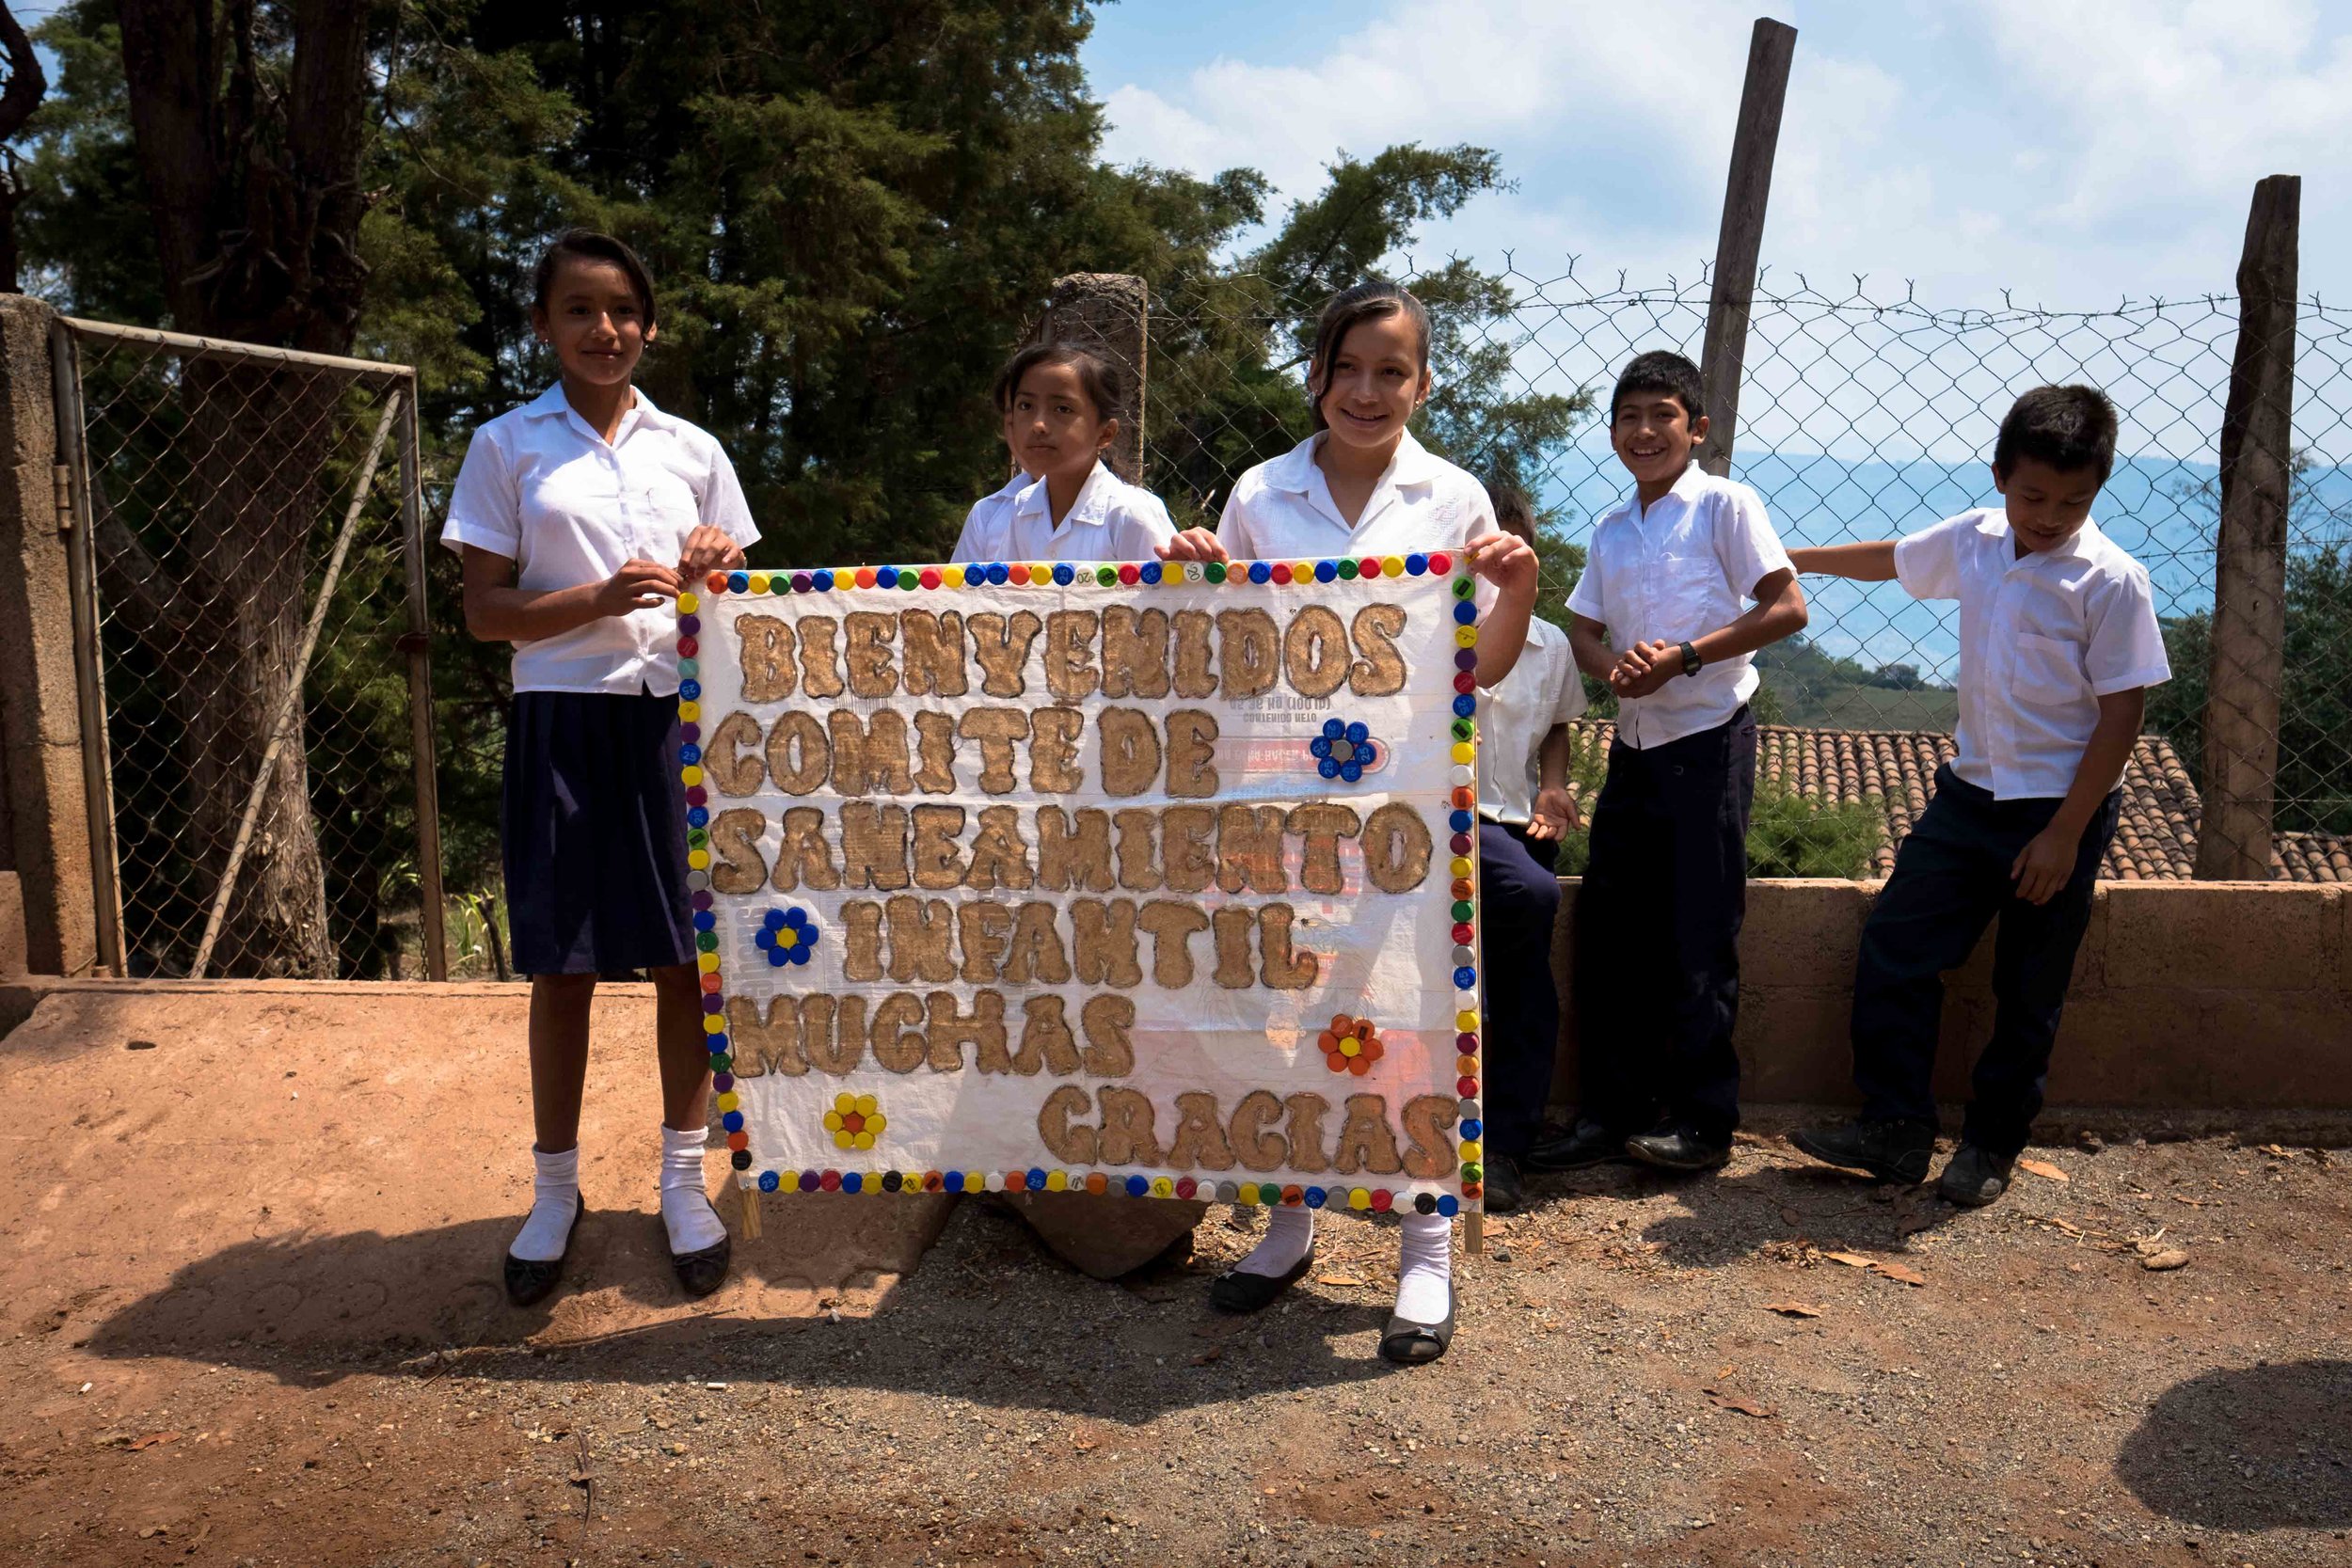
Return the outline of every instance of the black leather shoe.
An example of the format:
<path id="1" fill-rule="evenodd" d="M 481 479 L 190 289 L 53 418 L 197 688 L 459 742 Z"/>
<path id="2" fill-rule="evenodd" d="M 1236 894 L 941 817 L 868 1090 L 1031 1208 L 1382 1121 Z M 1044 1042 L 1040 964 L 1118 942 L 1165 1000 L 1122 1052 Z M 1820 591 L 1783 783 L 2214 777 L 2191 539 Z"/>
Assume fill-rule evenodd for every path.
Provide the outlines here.
<path id="1" fill-rule="evenodd" d="M 670 1252 L 673 1267 L 681 1287 L 690 1298 L 705 1297 L 716 1291 L 726 1279 L 731 1264 L 732 1234 L 723 1234 L 721 1240 L 709 1246 L 686 1253 Z M 663 1226 L 664 1244 L 667 1245 L 667 1229 Z"/>
<path id="2" fill-rule="evenodd" d="M 1624 1151 L 1634 1160 L 1658 1168 L 1685 1173 L 1717 1169 L 1728 1162 L 1732 1147 L 1730 1138 L 1711 1139 L 1687 1125 L 1677 1125 L 1626 1139 Z"/>
<path id="3" fill-rule="evenodd" d="M 1997 1158 L 1971 1143 L 1963 1143 L 1944 1168 L 1939 1183 L 1939 1194 L 1945 1200 L 1963 1207 L 1979 1208 L 1993 1203 L 2006 1192 L 2011 1178 L 2014 1161 Z"/>
<path id="4" fill-rule="evenodd" d="M 1443 1322 L 1434 1324 L 1416 1323 L 1391 1314 L 1379 1342 L 1379 1354 L 1385 1359 L 1400 1365 L 1422 1365 L 1442 1357 L 1450 1344 L 1455 1329 L 1456 1299 L 1449 1282 L 1448 1310 Z"/>
<path id="5" fill-rule="evenodd" d="M 1521 1176 L 1518 1161 L 1512 1157 L 1489 1152 L 1484 1162 L 1483 1183 L 1483 1209 L 1489 1213 L 1510 1213 L 1520 1209 L 1523 1198 Z"/>
<path id="6" fill-rule="evenodd" d="M 517 1307 L 532 1306 L 547 1297 L 561 1280 L 572 1243 L 585 1211 L 584 1198 L 576 1197 L 575 1216 L 567 1228 L 564 1252 L 555 1260 L 528 1260 L 507 1254 L 504 1259 L 504 1287 L 510 1303 Z"/>
<path id="7" fill-rule="evenodd" d="M 1232 1270 L 1214 1278 L 1209 1292 L 1210 1305 L 1221 1311 L 1237 1314 L 1253 1313 L 1264 1309 L 1311 1269 L 1315 1254 L 1311 1245 L 1306 1255 L 1283 1275 L 1272 1276 Z"/>
<path id="8" fill-rule="evenodd" d="M 1627 1161 L 1626 1133 L 1595 1121 L 1580 1118 L 1571 1130 L 1558 1131 L 1547 1128 L 1521 1162 L 1526 1169 L 1537 1172 L 1560 1172 Z"/>
<path id="9" fill-rule="evenodd" d="M 1864 1172 L 1883 1180 L 1915 1186 L 1926 1180 L 1933 1151 L 1934 1128 L 1919 1122 L 1854 1119 L 1844 1122 L 1801 1129 L 1789 1134 L 1791 1144 L 1805 1154 L 1830 1164 Z"/>

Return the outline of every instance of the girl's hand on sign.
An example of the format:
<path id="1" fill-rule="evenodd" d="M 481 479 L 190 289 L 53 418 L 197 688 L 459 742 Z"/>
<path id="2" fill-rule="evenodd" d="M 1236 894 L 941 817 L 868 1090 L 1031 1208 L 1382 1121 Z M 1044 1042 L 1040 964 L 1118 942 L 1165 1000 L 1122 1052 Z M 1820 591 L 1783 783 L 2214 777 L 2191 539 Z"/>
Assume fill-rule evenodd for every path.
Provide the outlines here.
<path id="1" fill-rule="evenodd" d="M 650 561 L 632 559 L 597 588 L 594 601 L 598 614 L 606 616 L 623 616 L 638 609 L 654 608 L 667 599 L 674 598 L 679 590 L 680 575 L 675 569 Z"/>
<path id="2" fill-rule="evenodd" d="M 1207 529 L 1194 528 L 1179 532 L 1166 544 L 1155 546 L 1155 552 L 1162 561 L 1225 563 L 1231 559 L 1215 532 Z"/>
<path id="3" fill-rule="evenodd" d="M 677 570 L 679 578 L 689 578 L 714 570 L 726 571 L 743 566 L 746 559 L 741 547 L 721 531 L 707 524 L 697 526 L 688 536 Z"/>
<path id="4" fill-rule="evenodd" d="M 1497 531 L 1471 541 L 1465 548 L 1465 564 L 1506 594 L 1522 594 L 1532 601 L 1536 584 L 1539 561 L 1531 546 L 1512 533 Z"/>
<path id="5" fill-rule="evenodd" d="M 1534 800 L 1532 817 L 1527 830 L 1527 837 L 1538 840 L 1557 840 L 1581 824 L 1580 811 L 1574 798 L 1565 787 L 1554 785 L 1539 790 Z"/>

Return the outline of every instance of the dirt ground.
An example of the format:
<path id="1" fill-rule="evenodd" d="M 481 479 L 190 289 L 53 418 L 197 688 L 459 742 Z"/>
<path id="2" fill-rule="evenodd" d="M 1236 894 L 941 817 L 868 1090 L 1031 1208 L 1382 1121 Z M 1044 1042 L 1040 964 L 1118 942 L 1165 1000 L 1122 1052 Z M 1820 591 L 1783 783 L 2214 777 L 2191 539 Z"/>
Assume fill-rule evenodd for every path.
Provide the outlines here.
<path id="1" fill-rule="evenodd" d="M 0 1560 L 12 1564 L 938 1563 L 2015 1564 L 2352 1564 L 2352 1153 L 2221 1138 L 2049 1147 L 1999 1206 L 1971 1214 L 1805 1166 L 1764 1113 L 1725 1173 L 1682 1183 L 1620 1170 L 1537 1181 L 1533 1212 L 1489 1225 L 1487 1254 L 1457 1261 L 1463 1325 L 1451 1355 L 1426 1370 L 1388 1369 L 1374 1351 L 1393 1282 L 1394 1228 L 1350 1217 L 1325 1225 L 1313 1283 L 1259 1320 L 1220 1320 L 1204 1307 L 1205 1280 L 1250 1239 L 1215 1209 L 1192 1263 L 1121 1285 L 1097 1285 L 1041 1255 L 1020 1225 L 979 1201 L 826 1196 L 771 1201 L 734 1286 L 688 1307 L 668 1279 L 652 1203 L 655 1103 L 641 997 L 606 1004 L 582 1164 L 589 1207 L 570 1288 L 527 1313 L 502 1304 L 496 1264 L 526 1190 L 519 993 L 483 986 L 437 998 L 342 990 L 55 996 L 0 1046 Z"/>

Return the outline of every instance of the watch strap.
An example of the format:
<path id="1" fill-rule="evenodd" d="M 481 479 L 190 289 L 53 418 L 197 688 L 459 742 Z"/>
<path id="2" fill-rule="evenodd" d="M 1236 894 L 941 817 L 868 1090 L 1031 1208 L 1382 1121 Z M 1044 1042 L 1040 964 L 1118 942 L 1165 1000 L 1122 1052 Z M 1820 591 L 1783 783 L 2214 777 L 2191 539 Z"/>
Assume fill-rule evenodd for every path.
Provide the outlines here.
<path id="1" fill-rule="evenodd" d="M 1693 676 L 1702 669 L 1703 663 L 1692 643 L 1686 641 L 1679 644 L 1683 673 L 1687 676 Z"/>

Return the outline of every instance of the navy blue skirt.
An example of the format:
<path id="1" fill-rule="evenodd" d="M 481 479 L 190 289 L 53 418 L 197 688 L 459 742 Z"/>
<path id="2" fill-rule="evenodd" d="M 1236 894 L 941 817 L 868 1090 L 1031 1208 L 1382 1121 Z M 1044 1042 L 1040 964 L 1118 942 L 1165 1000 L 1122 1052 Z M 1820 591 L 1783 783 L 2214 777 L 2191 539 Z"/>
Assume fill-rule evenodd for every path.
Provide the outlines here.
<path id="1" fill-rule="evenodd" d="M 686 806 L 679 760 L 680 736 L 675 697 L 525 691 L 515 697 L 507 736 L 501 797 L 502 860 L 514 968 L 522 974 L 606 974 L 691 962 L 694 957 L 687 877 Z"/>

